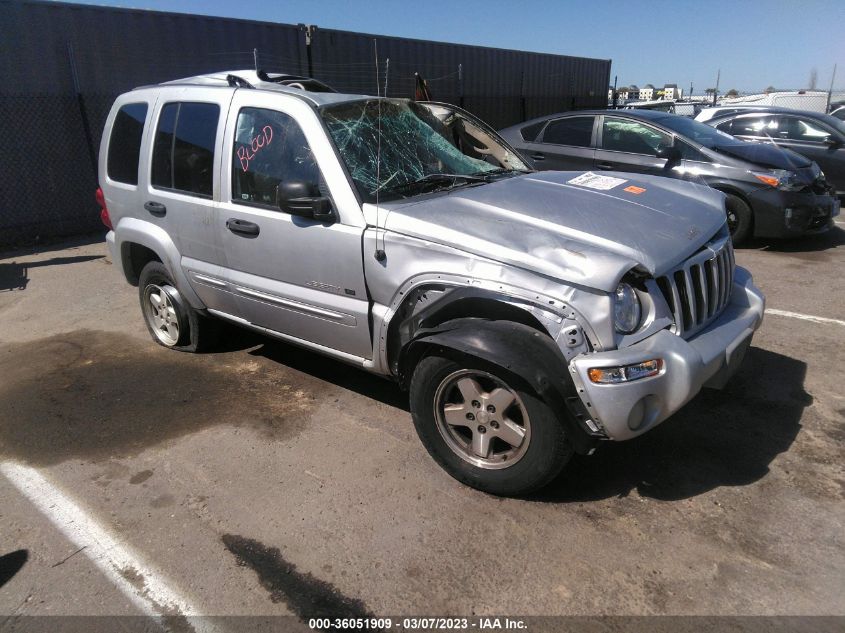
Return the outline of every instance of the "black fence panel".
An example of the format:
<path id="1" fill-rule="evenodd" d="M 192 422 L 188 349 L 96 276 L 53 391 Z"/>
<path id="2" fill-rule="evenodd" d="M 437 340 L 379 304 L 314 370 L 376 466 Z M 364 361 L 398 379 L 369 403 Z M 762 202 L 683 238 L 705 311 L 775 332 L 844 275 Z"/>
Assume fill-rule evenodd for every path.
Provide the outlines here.
<path id="1" fill-rule="evenodd" d="M 417 73 L 426 80 L 434 100 L 461 105 L 497 128 L 558 111 L 604 106 L 610 71 L 610 61 L 372 35 L 286 24 L 49 2 L 0 0 L 0 113 L 0 187 L 5 201 L 0 209 L 0 246 L 102 229 L 93 193 L 97 185 L 96 160 L 105 119 L 116 96 L 134 87 L 215 71 L 258 67 L 272 71 L 315 76 L 343 92 L 394 96 L 413 98 Z"/>

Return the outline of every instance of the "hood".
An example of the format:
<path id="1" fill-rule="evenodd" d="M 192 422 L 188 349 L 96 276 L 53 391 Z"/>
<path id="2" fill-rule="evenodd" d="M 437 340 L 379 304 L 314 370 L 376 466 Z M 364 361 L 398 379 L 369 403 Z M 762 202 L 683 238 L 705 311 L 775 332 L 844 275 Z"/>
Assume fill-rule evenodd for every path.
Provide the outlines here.
<path id="1" fill-rule="evenodd" d="M 813 162 L 809 159 L 791 150 L 767 143 L 755 142 L 743 142 L 739 143 L 721 146 L 713 150 L 766 168 L 793 170 L 809 167 Z"/>
<path id="2" fill-rule="evenodd" d="M 635 174 L 604 172 L 600 174 L 625 180 L 609 190 L 598 190 L 568 183 L 584 172 L 553 172 L 549 171 L 505 178 L 488 184 L 459 188 L 449 193 L 385 205 L 389 210 L 384 225 L 387 230 L 424 239 L 547 275 L 556 279 L 611 292 L 626 272 L 638 265 L 656 277 L 674 267 L 709 241 L 725 222 L 723 195 L 708 187 L 673 179 Z"/>

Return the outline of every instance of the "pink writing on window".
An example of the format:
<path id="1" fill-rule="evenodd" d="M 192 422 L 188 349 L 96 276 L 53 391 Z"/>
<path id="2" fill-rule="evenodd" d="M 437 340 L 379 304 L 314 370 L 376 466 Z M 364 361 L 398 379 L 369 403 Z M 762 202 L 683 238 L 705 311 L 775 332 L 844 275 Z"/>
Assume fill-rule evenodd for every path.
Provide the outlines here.
<path id="1" fill-rule="evenodd" d="M 271 126 L 267 125 L 262 128 L 262 133 L 253 138 L 249 144 L 237 148 L 236 153 L 244 172 L 248 171 L 249 163 L 262 148 L 270 144 L 273 138 L 273 130 Z"/>

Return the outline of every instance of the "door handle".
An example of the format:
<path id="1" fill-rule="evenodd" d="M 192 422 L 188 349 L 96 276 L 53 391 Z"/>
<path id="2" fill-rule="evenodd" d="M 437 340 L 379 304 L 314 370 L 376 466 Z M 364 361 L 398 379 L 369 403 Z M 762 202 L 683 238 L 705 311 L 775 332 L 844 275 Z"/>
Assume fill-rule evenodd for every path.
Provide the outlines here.
<path id="1" fill-rule="evenodd" d="M 596 167 L 603 170 L 610 170 L 614 169 L 614 165 L 612 163 L 606 162 L 600 162 L 596 163 Z"/>
<path id="2" fill-rule="evenodd" d="M 232 232 L 240 235 L 249 236 L 258 236 L 260 232 L 260 228 L 257 224 L 247 221 L 235 218 L 229 218 L 226 223 L 226 227 Z"/>
<path id="3" fill-rule="evenodd" d="M 530 158 L 534 160 L 543 160 L 545 159 L 545 155 L 541 153 L 537 152 L 530 155 Z"/>
<path id="4" fill-rule="evenodd" d="M 158 217 L 162 217 L 166 215 L 166 206 L 160 203 L 153 201 L 149 201 L 144 204 L 144 208 L 151 214 Z"/>

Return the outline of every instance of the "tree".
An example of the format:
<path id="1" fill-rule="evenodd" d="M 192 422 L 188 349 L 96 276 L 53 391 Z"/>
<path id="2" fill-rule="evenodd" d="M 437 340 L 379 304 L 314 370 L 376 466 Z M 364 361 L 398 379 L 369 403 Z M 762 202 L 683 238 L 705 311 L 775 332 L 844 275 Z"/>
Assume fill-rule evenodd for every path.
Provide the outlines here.
<path id="1" fill-rule="evenodd" d="M 815 90 L 817 87 L 818 73 L 815 67 L 811 69 L 809 81 L 809 90 Z"/>
<path id="2" fill-rule="evenodd" d="M 708 95 L 713 95 L 716 93 L 716 89 L 714 88 L 708 88 L 705 90 L 705 94 Z"/>
<path id="3" fill-rule="evenodd" d="M 770 85 L 770 86 L 767 87 L 764 92 L 767 94 L 777 91 L 775 87 Z"/>
<path id="4" fill-rule="evenodd" d="M 729 89 L 725 95 L 727 97 L 735 97 L 739 96 L 739 92 L 735 89 Z"/>

